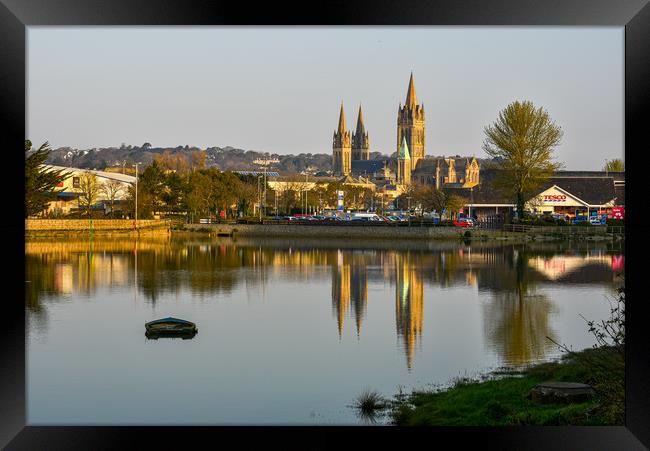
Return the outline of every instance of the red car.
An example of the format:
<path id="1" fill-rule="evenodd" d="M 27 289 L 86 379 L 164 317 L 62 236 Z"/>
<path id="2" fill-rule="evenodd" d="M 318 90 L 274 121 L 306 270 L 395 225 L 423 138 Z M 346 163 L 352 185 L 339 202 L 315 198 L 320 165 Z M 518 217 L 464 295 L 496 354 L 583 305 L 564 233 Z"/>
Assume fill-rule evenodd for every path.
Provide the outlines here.
<path id="1" fill-rule="evenodd" d="M 466 218 L 461 218 L 453 221 L 453 224 L 458 227 L 472 227 L 474 226 L 474 222 L 472 219 Z"/>

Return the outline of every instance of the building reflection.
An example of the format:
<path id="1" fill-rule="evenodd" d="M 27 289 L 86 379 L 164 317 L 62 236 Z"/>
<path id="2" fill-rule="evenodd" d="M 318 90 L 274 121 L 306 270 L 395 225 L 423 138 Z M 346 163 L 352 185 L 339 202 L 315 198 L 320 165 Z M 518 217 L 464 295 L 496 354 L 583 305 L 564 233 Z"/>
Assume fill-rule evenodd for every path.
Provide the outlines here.
<path id="1" fill-rule="evenodd" d="M 401 338 L 406 356 L 408 370 L 412 368 L 414 352 L 417 343 L 420 339 L 422 333 L 423 321 L 424 291 L 422 272 L 422 265 L 415 253 L 408 252 L 404 253 L 396 253 L 394 266 L 396 275 L 395 294 L 395 317 L 397 334 Z"/>
<path id="2" fill-rule="evenodd" d="M 351 314 L 354 318 L 357 334 L 360 338 L 363 321 L 365 317 L 368 299 L 366 256 L 357 252 L 336 250 L 332 255 L 331 268 L 332 282 L 331 286 L 332 310 L 337 321 L 339 337 L 342 336 L 345 319 L 351 307 Z"/>
<path id="3" fill-rule="evenodd" d="M 623 256 L 606 249 L 572 249 L 526 245 L 437 245 L 429 249 L 378 247 L 373 249 L 348 247 L 322 248 L 313 243 L 233 240 L 115 239 L 104 238 L 92 241 L 73 239 L 31 239 L 26 242 L 26 307 L 37 316 L 45 317 L 41 304 L 80 294 L 91 296 L 99 290 L 133 289 L 142 294 L 145 302 L 154 303 L 164 294 L 228 295 L 239 287 L 265 289 L 270 280 L 280 279 L 298 284 L 301 289 L 308 289 L 310 281 L 331 282 L 331 307 L 339 338 L 343 335 L 347 319 L 352 321 L 360 340 L 368 312 L 369 285 L 394 284 L 395 330 L 409 369 L 413 367 L 415 349 L 420 345 L 424 327 L 424 285 L 431 287 L 473 286 L 483 300 L 483 327 L 486 346 L 508 365 L 521 365 L 544 358 L 554 346 L 547 336 L 561 342 L 552 329 L 550 319 L 556 310 L 553 300 L 543 293 L 545 284 L 600 284 L 609 288 L 619 281 L 616 274 L 623 271 Z"/>

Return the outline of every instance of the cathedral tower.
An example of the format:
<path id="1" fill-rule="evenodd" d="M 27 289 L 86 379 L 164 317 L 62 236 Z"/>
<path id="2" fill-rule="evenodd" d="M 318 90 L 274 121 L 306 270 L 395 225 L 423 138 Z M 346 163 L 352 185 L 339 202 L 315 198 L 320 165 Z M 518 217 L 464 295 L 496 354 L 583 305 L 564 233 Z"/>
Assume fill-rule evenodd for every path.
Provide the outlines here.
<path id="1" fill-rule="evenodd" d="M 411 160 L 407 143 L 405 137 L 402 137 L 402 142 L 398 152 L 397 169 L 397 183 L 403 185 L 409 185 L 411 182 Z"/>
<path id="2" fill-rule="evenodd" d="M 352 137 L 352 160 L 369 160 L 369 141 L 368 134 L 365 130 L 361 106 L 359 106 L 358 118 L 357 123 L 356 130 Z"/>
<path id="3" fill-rule="evenodd" d="M 350 133 L 346 128 L 343 106 L 342 102 L 340 112 L 338 128 L 334 133 L 333 138 L 333 160 L 332 164 L 333 174 L 346 176 L 350 174 L 351 168 L 351 138 Z"/>
<path id="4" fill-rule="evenodd" d="M 411 73 L 406 99 L 404 107 L 400 104 L 398 111 L 397 126 L 397 147 L 399 151 L 403 138 L 405 139 L 411 156 L 411 170 L 415 169 L 419 160 L 424 158 L 425 150 L 425 119 L 424 106 L 417 103 L 416 93 L 413 78 L 413 74 Z"/>

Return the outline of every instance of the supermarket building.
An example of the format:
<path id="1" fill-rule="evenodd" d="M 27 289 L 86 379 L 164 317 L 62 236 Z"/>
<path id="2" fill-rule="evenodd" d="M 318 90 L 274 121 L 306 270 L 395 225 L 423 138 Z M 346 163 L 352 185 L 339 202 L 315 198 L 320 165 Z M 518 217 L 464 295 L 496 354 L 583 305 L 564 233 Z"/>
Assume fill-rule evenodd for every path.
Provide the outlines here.
<path id="1" fill-rule="evenodd" d="M 546 213 L 560 215 L 565 218 L 573 219 L 595 215 L 606 215 L 610 218 L 615 208 L 621 207 L 625 205 L 624 190 L 624 172 L 584 171 L 558 171 L 541 186 L 525 203 L 525 208 L 529 213 L 540 214 Z M 493 170 L 483 170 L 481 174 L 481 183 L 462 196 L 468 199 L 468 215 L 481 219 L 497 216 L 503 216 L 514 211 L 516 207 L 512 200 L 494 188 L 493 181 L 497 172 Z"/>

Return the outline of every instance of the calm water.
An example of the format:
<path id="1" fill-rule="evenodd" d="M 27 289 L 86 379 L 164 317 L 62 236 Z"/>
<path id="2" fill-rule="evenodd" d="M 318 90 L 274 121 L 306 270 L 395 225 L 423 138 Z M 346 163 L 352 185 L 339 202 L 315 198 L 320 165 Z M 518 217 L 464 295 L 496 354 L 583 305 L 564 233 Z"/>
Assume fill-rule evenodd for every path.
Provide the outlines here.
<path id="1" fill-rule="evenodd" d="M 471 376 L 503 366 L 524 365 L 557 357 L 560 353 L 546 336 L 579 350 L 594 343 L 580 314 L 591 320 L 605 318 L 624 265 L 621 244 L 533 244 L 394 243 L 383 241 L 333 241 L 166 238 L 95 240 L 29 239 L 26 245 L 27 299 L 27 388 L 28 424 L 360 424 L 350 404 L 365 389 L 375 389 L 390 397 L 400 390 L 425 389 L 460 376 Z M 193 339 L 145 339 L 144 322 L 171 315 L 196 322 L 199 332 Z"/>

